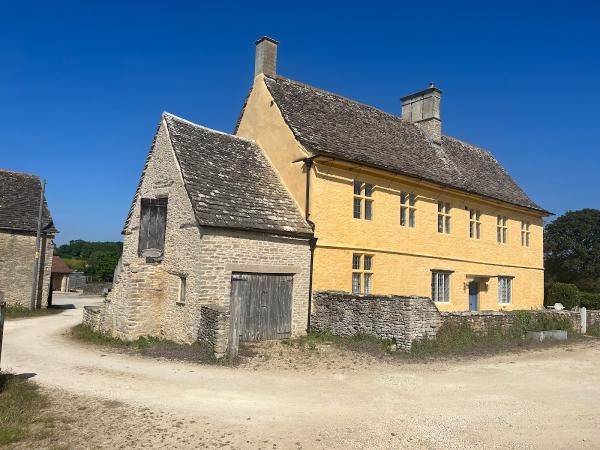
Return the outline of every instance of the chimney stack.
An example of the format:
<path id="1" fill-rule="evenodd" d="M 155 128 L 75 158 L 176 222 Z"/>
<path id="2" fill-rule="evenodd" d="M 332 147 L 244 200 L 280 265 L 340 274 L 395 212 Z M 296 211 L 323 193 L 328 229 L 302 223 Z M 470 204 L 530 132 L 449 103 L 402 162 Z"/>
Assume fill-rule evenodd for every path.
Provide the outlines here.
<path id="1" fill-rule="evenodd" d="M 255 60 L 255 76 L 262 73 L 267 76 L 273 76 L 276 74 L 276 70 L 277 48 L 279 43 L 275 40 L 266 36 L 264 36 L 255 42 L 256 47 Z"/>
<path id="2" fill-rule="evenodd" d="M 402 108 L 402 118 L 411 122 L 415 123 L 422 128 L 425 133 L 436 143 L 441 144 L 441 128 L 440 107 L 442 91 L 435 87 L 433 81 L 427 89 L 401 98 Z"/>

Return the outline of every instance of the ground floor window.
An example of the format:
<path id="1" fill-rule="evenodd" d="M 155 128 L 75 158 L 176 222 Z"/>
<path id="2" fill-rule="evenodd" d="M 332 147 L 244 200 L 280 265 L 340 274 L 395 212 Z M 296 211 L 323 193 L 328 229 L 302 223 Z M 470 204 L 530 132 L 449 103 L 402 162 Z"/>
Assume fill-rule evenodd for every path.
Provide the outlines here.
<path id="1" fill-rule="evenodd" d="M 432 271 L 432 280 L 431 284 L 432 288 L 432 298 L 434 302 L 439 303 L 450 303 L 450 272 Z"/>
<path id="2" fill-rule="evenodd" d="M 498 277 L 498 288 L 499 304 L 510 304 L 512 301 L 512 277 Z"/>
<path id="3" fill-rule="evenodd" d="M 353 254 L 352 263 L 352 292 L 356 294 L 372 294 L 373 265 L 373 255 Z"/>

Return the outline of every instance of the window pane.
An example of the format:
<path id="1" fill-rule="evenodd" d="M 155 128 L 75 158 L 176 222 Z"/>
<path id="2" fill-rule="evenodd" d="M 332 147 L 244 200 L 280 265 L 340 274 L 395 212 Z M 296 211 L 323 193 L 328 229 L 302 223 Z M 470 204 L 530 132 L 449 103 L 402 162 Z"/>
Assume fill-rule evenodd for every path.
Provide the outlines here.
<path id="1" fill-rule="evenodd" d="M 444 300 L 445 302 L 449 302 L 450 293 L 449 286 L 449 279 L 450 275 L 448 274 L 443 274 L 444 286 Z"/>
<path id="2" fill-rule="evenodd" d="M 372 196 L 373 186 L 372 184 L 365 184 L 364 187 L 364 194 L 366 197 L 370 197 Z"/>
<path id="3" fill-rule="evenodd" d="M 476 211 L 476 220 L 479 221 L 480 219 L 480 215 L 481 217 L 480 211 Z"/>
<path id="4" fill-rule="evenodd" d="M 179 301 L 179 302 L 184 303 L 186 298 L 186 278 L 181 276 L 180 281 Z"/>
<path id="5" fill-rule="evenodd" d="M 372 290 L 372 274 L 368 273 L 365 273 L 364 276 L 364 293 L 366 294 L 370 294 Z"/>
<path id="6" fill-rule="evenodd" d="M 474 238 L 474 222 L 470 222 L 470 228 L 469 230 L 470 238 Z"/>
<path id="7" fill-rule="evenodd" d="M 401 204 L 406 204 L 407 200 L 407 194 L 404 192 L 402 192 L 400 198 Z"/>
<path id="8" fill-rule="evenodd" d="M 482 224 L 478 223 L 476 225 L 476 238 L 479 239 L 480 239 L 480 236 L 481 232 L 480 234 L 481 225 Z"/>
<path id="9" fill-rule="evenodd" d="M 443 217 L 442 215 L 438 215 L 438 231 L 439 233 L 443 233 Z"/>
<path id="10" fill-rule="evenodd" d="M 409 226 L 414 228 L 416 223 L 416 217 L 415 219 L 416 212 L 414 209 L 410 209 L 409 212 Z"/>
<path id="11" fill-rule="evenodd" d="M 499 226 L 497 229 L 497 242 L 500 243 L 501 243 L 501 229 Z"/>
<path id="12" fill-rule="evenodd" d="M 438 204 L 438 212 L 443 212 L 444 205 L 443 202 L 439 201 Z"/>
<path id="13" fill-rule="evenodd" d="M 447 216 L 445 218 L 445 231 L 448 235 L 450 232 L 450 218 L 451 217 Z"/>
<path id="14" fill-rule="evenodd" d="M 436 273 L 432 273 L 432 280 L 431 284 L 432 292 L 432 299 L 435 303 L 437 300 L 437 275 Z"/>
<path id="15" fill-rule="evenodd" d="M 407 207 L 403 206 L 401 206 L 400 213 L 400 222 L 401 226 L 406 226 L 406 213 Z"/>
<path id="16" fill-rule="evenodd" d="M 504 228 L 502 230 L 502 242 L 505 243 L 507 242 L 507 230 L 508 229 Z"/>
<path id="17" fill-rule="evenodd" d="M 474 210 L 470 209 L 472 210 L 469 210 L 470 220 L 474 220 L 474 215 L 475 217 Z"/>
<path id="18" fill-rule="evenodd" d="M 355 270 L 360 270 L 361 266 L 361 255 L 355 254 L 353 256 L 352 268 Z"/>
<path id="19" fill-rule="evenodd" d="M 372 205 L 373 201 L 371 200 L 365 200 L 365 217 L 363 217 L 367 220 L 372 220 Z"/>
<path id="20" fill-rule="evenodd" d="M 416 197 L 414 193 L 411 193 L 409 196 L 409 200 L 410 206 L 415 206 L 416 201 Z"/>
<path id="21" fill-rule="evenodd" d="M 450 210 L 451 210 L 450 206 L 447 202 L 445 205 L 445 212 L 446 214 L 450 214 Z"/>
<path id="22" fill-rule="evenodd" d="M 372 256 L 370 255 L 365 255 L 364 258 L 364 270 L 372 270 Z"/>
<path id="23" fill-rule="evenodd" d="M 529 247 L 530 243 L 530 236 L 528 231 L 526 234 L 526 246 Z"/>
<path id="24" fill-rule="evenodd" d="M 352 276 L 352 292 L 355 293 L 360 293 L 361 291 L 361 274 L 359 273 L 353 273 Z"/>
<path id="25" fill-rule="evenodd" d="M 361 218 L 361 204 L 362 200 L 359 198 L 354 198 L 353 215 L 354 218 L 359 219 Z"/>
<path id="26" fill-rule="evenodd" d="M 497 216 L 497 225 L 500 226 L 501 224 L 501 217 L 499 216 Z"/>
<path id="27" fill-rule="evenodd" d="M 354 194 L 357 195 L 361 195 L 362 189 L 362 182 L 355 180 L 354 183 Z"/>

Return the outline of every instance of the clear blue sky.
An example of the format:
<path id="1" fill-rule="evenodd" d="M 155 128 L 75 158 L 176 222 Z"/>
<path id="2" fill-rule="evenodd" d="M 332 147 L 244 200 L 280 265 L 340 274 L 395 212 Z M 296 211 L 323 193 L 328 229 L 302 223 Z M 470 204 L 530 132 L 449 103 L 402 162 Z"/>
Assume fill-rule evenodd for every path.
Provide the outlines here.
<path id="1" fill-rule="evenodd" d="M 419 2 L 361 3 L 251 2 L 247 4 L 162 1 L 100 2 L 84 1 L 4 2 L 0 18 L 0 167 L 37 174 L 48 179 L 47 197 L 63 243 L 71 239 L 121 240 L 120 231 L 162 111 L 168 111 L 212 128 L 232 131 L 253 76 L 254 40 L 265 34 L 280 40 L 278 73 L 399 114 L 400 97 L 425 87 L 432 79 L 443 90 L 442 113 L 444 133 L 490 149 L 535 201 L 555 213 L 587 207 L 600 208 L 600 25 L 600 2 Z"/>

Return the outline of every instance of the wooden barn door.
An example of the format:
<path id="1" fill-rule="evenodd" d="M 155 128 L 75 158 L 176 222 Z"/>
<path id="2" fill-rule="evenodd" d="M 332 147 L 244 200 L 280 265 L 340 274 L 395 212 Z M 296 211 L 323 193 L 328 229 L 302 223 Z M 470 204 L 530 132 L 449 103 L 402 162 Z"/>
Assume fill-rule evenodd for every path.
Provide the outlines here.
<path id="1" fill-rule="evenodd" d="M 238 323 L 240 339 L 246 341 L 253 341 L 277 339 L 282 339 L 291 336 L 292 291 L 293 285 L 293 275 L 242 273 L 233 273 L 232 278 L 232 305 L 239 305 L 239 319 Z"/>

